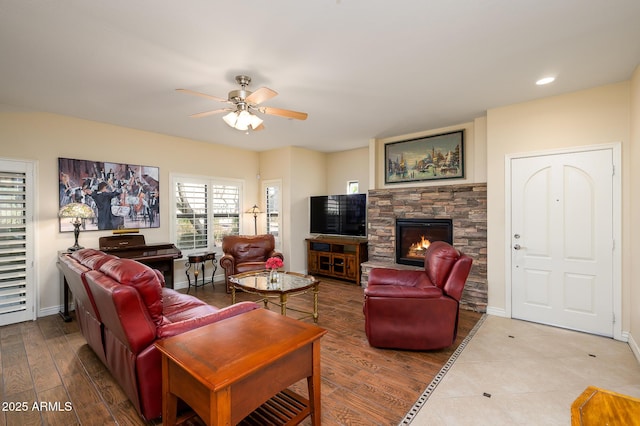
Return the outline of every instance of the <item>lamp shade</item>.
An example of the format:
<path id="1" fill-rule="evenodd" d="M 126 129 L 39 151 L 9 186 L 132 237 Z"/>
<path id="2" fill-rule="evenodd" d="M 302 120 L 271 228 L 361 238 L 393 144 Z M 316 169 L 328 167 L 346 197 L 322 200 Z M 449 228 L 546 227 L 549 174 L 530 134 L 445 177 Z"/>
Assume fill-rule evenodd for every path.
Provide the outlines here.
<path id="1" fill-rule="evenodd" d="M 59 211 L 58 216 L 61 218 L 69 218 L 86 219 L 95 217 L 94 212 L 87 204 L 81 203 L 70 203 L 63 206 Z"/>
<path id="2" fill-rule="evenodd" d="M 246 213 L 250 213 L 256 215 L 262 213 L 257 205 L 255 205 L 249 209 Z"/>

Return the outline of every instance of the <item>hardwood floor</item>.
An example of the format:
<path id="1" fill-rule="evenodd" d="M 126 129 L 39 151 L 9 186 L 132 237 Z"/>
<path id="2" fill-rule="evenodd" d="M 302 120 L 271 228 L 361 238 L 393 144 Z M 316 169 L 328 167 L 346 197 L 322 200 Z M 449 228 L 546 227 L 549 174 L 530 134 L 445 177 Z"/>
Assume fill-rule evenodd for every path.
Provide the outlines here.
<path id="1" fill-rule="evenodd" d="M 161 421 L 143 422 L 106 369 L 88 346 L 80 332 L 76 320 L 65 324 L 58 315 L 40 318 L 36 321 L 0 327 L 0 371 L 2 375 L 0 425 L 124 425 L 156 425 Z M 426 352 L 416 352 L 377 349 L 369 346 L 364 333 L 364 317 L 362 311 L 362 288 L 352 284 L 320 277 L 319 326 L 328 330 L 321 343 L 322 384 L 322 425 L 397 425 L 426 387 L 482 315 L 471 311 L 461 311 L 458 337 L 455 345 L 445 350 Z M 231 304 L 231 297 L 224 291 L 224 283 L 216 283 L 215 290 L 209 285 L 189 292 L 212 304 L 221 307 Z M 311 307 L 311 295 L 307 294 L 290 298 L 289 306 L 307 310 Z M 306 393 L 306 382 L 299 382 L 293 386 L 300 393 Z M 238 300 L 254 300 L 252 295 L 238 293 Z M 296 317 L 300 315 L 290 311 L 290 316 Z"/>

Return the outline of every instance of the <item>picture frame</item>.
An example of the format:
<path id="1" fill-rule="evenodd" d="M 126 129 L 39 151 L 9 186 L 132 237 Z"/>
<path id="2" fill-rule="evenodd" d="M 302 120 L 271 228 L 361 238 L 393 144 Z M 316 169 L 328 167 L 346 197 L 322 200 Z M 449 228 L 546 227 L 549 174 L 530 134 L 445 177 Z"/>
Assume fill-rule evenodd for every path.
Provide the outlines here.
<path id="1" fill-rule="evenodd" d="M 71 202 L 88 204 L 94 212 L 94 218 L 82 220 L 82 231 L 107 230 L 119 230 L 149 228 L 158 228 L 160 224 L 159 171 L 158 167 L 121 163 L 64 158 L 58 158 L 59 184 L 59 209 Z M 74 228 L 71 220 L 59 218 L 59 232 L 73 232 Z"/>
<path id="2" fill-rule="evenodd" d="M 456 131 L 390 143 L 385 144 L 385 184 L 390 184 L 447 179 L 464 179 L 464 130 Z"/>

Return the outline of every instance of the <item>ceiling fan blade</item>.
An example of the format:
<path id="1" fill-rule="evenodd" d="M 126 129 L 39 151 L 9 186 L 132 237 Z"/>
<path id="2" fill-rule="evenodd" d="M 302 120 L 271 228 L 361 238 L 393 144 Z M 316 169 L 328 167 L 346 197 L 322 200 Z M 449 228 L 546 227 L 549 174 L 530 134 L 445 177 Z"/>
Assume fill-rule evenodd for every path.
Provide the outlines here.
<path id="1" fill-rule="evenodd" d="M 233 110 L 229 108 L 225 108 L 223 109 L 219 109 L 203 112 L 198 113 L 190 115 L 189 117 L 194 118 L 198 118 L 205 117 L 211 115 L 229 111 Z"/>
<path id="2" fill-rule="evenodd" d="M 257 105 L 276 96 L 278 93 L 271 89 L 264 87 L 258 89 L 246 97 L 246 102 L 251 103 L 249 104 Z"/>
<path id="3" fill-rule="evenodd" d="M 202 97 L 213 100 L 226 103 L 230 102 L 229 100 L 210 95 L 194 91 L 187 89 L 176 89 L 176 91 Z"/>
<path id="4" fill-rule="evenodd" d="M 273 115 L 300 120 L 304 120 L 308 117 L 307 113 L 277 108 L 269 107 L 263 107 L 258 109 L 261 113 Z"/>
<path id="5" fill-rule="evenodd" d="M 255 128 L 251 129 L 254 131 L 258 131 L 266 129 L 264 128 L 266 127 L 262 124 L 261 124 Z"/>

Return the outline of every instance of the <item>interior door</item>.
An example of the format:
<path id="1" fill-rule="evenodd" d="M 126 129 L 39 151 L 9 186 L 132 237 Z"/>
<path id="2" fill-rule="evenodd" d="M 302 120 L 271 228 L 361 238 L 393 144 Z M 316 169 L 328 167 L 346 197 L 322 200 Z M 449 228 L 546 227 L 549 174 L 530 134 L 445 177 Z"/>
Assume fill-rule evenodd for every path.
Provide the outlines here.
<path id="1" fill-rule="evenodd" d="M 611 149 L 511 159 L 512 239 L 512 317 L 608 336 L 613 336 L 613 253 L 614 247 L 613 224 L 613 153 Z"/>

